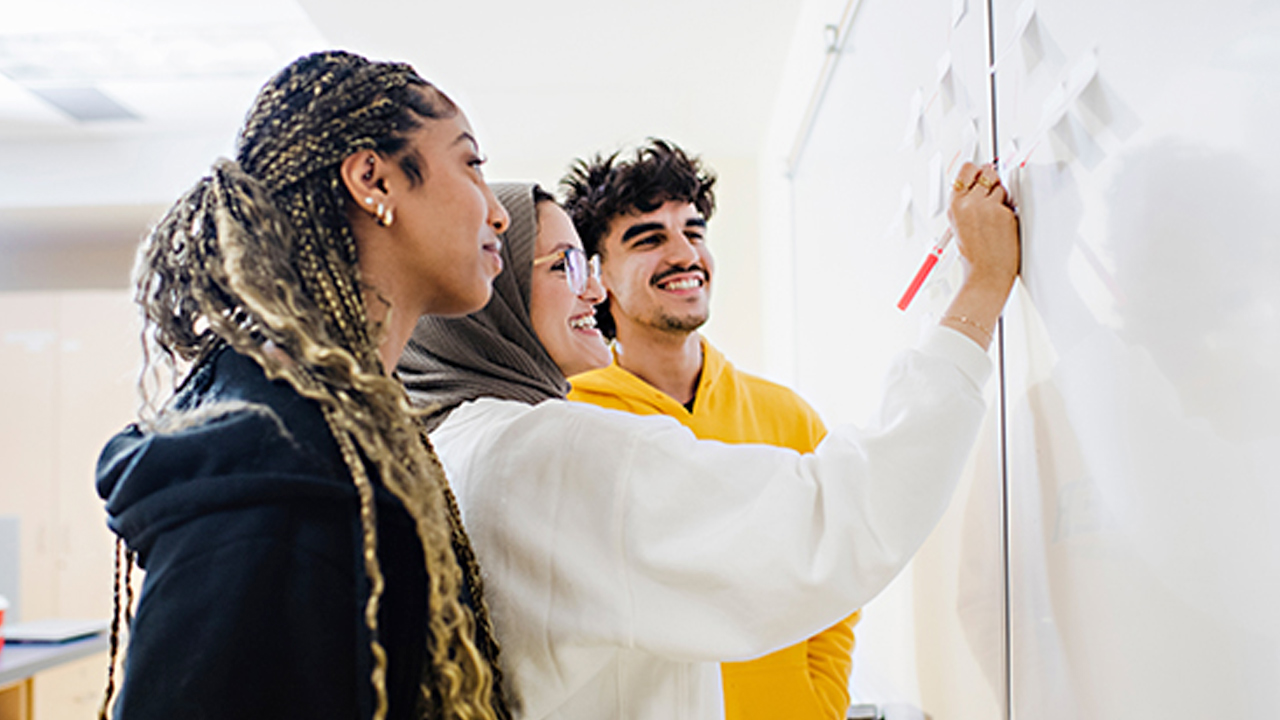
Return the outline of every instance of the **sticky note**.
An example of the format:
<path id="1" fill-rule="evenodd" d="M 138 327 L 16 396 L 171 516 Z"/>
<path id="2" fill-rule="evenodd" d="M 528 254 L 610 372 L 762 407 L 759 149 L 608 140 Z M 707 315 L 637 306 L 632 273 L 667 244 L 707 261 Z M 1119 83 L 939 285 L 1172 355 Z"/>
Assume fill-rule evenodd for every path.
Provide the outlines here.
<path id="1" fill-rule="evenodd" d="M 1091 70 L 1087 67 L 1073 72 L 1072 78 L 1079 86 L 1075 103 L 1080 112 L 1081 118 L 1093 132 L 1099 132 L 1104 128 L 1108 129 L 1122 141 L 1128 139 L 1141 125 L 1136 115 L 1116 94 L 1102 77 L 1096 63 L 1096 55 L 1091 53 L 1087 58 L 1093 62 Z"/>
<path id="2" fill-rule="evenodd" d="M 1014 27 L 1009 43 L 999 54 L 991 69 L 993 73 L 997 66 L 1003 66 L 1009 56 L 1017 50 L 1022 59 L 1024 72 L 1029 75 L 1039 66 L 1045 55 L 1045 49 L 1036 20 L 1037 13 L 1034 0 L 1024 0 L 1015 13 Z"/>
<path id="3" fill-rule="evenodd" d="M 942 104 L 942 110 L 944 115 L 950 112 L 956 103 L 956 91 L 954 77 L 952 57 L 948 50 L 937 62 L 938 93 Z"/>
<path id="4" fill-rule="evenodd" d="M 1091 170 L 1097 166 L 1105 156 L 1105 152 L 1092 135 L 1074 116 L 1072 112 L 1064 112 L 1051 127 L 1048 134 L 1056 159 L 1063 163 L 1078 161 L 1085 167 Z"/>
<path id="5" fill-rule="evenodd" d="M 941 153 L 935 153 L 929 160 L 927 172 L 928 191 L 927 210 L 929 217 L 934 217 L 940 214 L 943 208 L 943 188 L 945 184 L 945 175 L 943 169 L 943 162 Z"/>
<path id="6" fill-rule="evenodd" d="M 915 233 L 916 206 L 912 184 L 908 182 L 903 185 L 900 194 L 900 202 L 897 210 L 892 216 L 892 220 L 883 235 L 884 241 L 893 241 L 903 239 L 910 240 Z"/>
<path id="7" fill-rule="evenodd" d="M 1021 149 L 1016 138 L 1010 138 L 1005 144 L 999 155 L 997 171 L 1012 203 L 1017 207 L 1020 194 L 1020 185 L 1022 174 L 1022 169 L 1028 159 L 1031 148 L 1025 151 Z"/>
<path id="8" fill-rule="evenodd" d="M 1024 0 L 1015 13 L 1015 23 L 1012 35 L 1015 41 L 1020 39 L 1030 25 L 1036 13 L 1036 9 L 1034 0 Z"/>
<path id="9" fill-rule="evenodd" d="M 1066 110 L 1070 99 L 1067 94 L 1065 87 L 1061 84 L 1055 84 L 1042 102 L 1041 119 L 1039 125 L 1042 130 L 1046 130 L 1057 124 Z"/>
<path id="10" fill-rule="evenodd" d="M 905 238 L 911 238 L 914 234 L 914 203 L 913 190 L 910 182 L 903 185 L 900 197 L 899 220 L 903 229 L 903 234 Z"/>
<path id="11" fill-rule="evenodd" d="M 960 163 L 967 162 L 974 162 L 977 156 L 978 142 L 978 127 L 975 118 L 970 118 L 964 122 L 961 131 L 961 146 L 959 160 Z"/>
<path id="12" fill-rule="evenodd" d="M 1096 76 L 1098 71 L 1098 64 L 1096 51 L 1088 51 L 1071 67 L 1064 83 L 1066 93 L 1071 99 L 1075 99 Z"/>
<path id="13" fill-rule="evenodd" d="M 908 113 L 908 120 L 903 141 L 903 146 L 915 149 L 924 143 L 924 98 L 922 89 L 917 88 L 912 96 Z"/>

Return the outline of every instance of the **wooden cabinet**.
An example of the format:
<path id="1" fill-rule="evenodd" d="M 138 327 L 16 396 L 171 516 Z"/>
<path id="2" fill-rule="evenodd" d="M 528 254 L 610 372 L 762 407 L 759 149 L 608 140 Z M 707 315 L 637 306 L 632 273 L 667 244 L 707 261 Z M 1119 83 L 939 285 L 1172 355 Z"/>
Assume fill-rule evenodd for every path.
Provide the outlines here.
<path id="1" fill-rule="evenodd" d="M 137 314 L 126 290 L 112 291 L 0 292 L 0 455 L 6 462 L 0 473 L 0 514 L 20 517 L 20 615 L 11 621 L 59 617 L 107 618 L 112 611 L 114 537 L 107 528 L 102 504 L 93 487 L 96 459 L 106 439 L 134 418 L 137 405 L 136 385 L 140 360 Z M 0 720 L 13 708 L 35 707 L 42 720 L 93 717 L 105 682 L 106 657 L 102 653 L 41 674 L 33 682 L 0 690 Z"/>
<path id="2" fill-rule="evenodd" d="M 0 687 L 0 720 L 29 720 L 33 715 L 32 710 L 33 682 L 30 677 L 22 680 Z"/>

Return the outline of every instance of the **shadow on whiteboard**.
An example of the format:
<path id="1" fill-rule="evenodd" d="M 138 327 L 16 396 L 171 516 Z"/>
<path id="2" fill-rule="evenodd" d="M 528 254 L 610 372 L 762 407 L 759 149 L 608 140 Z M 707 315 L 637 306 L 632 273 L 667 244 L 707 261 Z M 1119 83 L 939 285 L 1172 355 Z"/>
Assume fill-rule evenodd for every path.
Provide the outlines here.
<path id="1" fill-rule="evenodd" d="M 1106 196 L 1106 236 L 1086 243 L 1101 249 L 1101 271 L 1110 273 L 1095 289 L 1111 312 L 1095 312 L 1101 298 L 1082 295 L 1083 284 L 1063 272 L 1074 250 L 1070 229 L 1035 248 L 1035 279 L 1016 311 L 1027 365 L 1022 390 L 1011 388 L 1010 427 L 1009 451 L 1017 485 L 1011 491 L 1012 666 L 1014 675 L 1044 687 L 1017 686 L 1014 693 L 1045 704 L 1020 709 L 1037 717 L 1166 717 L 1212 709 L 1222 716 L 1263 716 L 1280 704 L 1280 490 L 1274 459 L 1280 427 L 1275 408 L 1280 407 L 1280 243 L 1267 199 L 1276 197 L 1274 172 L 1243 156 L 1179 142 L 1158 142 L 1130 151 L 1119 160 Z M 1036 226 L 1045 228 L 1048 212 L 1041 211 Z M 1061 219 L 1072 228 L 1069 206 Z"/>

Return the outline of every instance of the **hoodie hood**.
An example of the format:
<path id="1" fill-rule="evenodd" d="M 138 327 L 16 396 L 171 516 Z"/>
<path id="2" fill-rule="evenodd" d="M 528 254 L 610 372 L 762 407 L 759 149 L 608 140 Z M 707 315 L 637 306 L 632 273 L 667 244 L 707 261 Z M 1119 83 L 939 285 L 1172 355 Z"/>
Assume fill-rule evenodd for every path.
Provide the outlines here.
<path id="1" fill-rule="evenodd" d="M 196 517 L 240 507 L 311 499 L 322 502 L 355 502 L 355 488 L 339 479 L 347 475 L 341 457 L 317 404 L 296 394 L 286 383 L 269 381 L 254 361 L 224 348 L 208 359 L 186 383 L 173 404 L 180 410 L 200 410 L 206 419 L 184 428 L 167 432 L 145 432 L 134 424 L 108 441 L 98 461 L 96 484 L 99 495 L 105 500 L 109 527 L 144 559 L 156 536 Z M 228 411 L 219 414 L 220 402 Z"/>
<path id="2" fill-rule="evenodd" d="M 607 367 L 582 373 L 570 378 L 572 390 L 568 398 L 621 409 L 643 415 L 661 414 L 675 417 L 688 425 L 685 419 L 702 414 L 706 411 L 705 400 L 713 395 L 717 386 L 732 368 L 724 356 L 704 338 L 699 338 L 703 357 L 694 399 L 693 413 L 673 398 L 619 366 L 615 349 L 612 363 Z"/>

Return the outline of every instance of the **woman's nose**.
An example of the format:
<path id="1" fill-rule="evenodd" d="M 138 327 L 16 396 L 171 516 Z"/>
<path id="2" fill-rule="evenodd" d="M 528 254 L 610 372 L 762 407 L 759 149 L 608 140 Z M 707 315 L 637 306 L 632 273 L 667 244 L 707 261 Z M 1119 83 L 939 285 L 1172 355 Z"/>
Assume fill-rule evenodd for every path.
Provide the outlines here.
<path id="1" fill-rule="evenodd" d="M 489 187 L 485 184 L 485 191 L 488 208 L 488 223 L 494 230 L 499 235 L 505 232 L 510 226 L 510 217 L 507 211 Z"/>
<path id="2" fill-rule="evenodd" d="M 583 291 L 579 296 L 583 300 L 593 305 L 600 303 L 605 299 L 606 295 L 603 285 L 598 275 L 590 273 Z"/>

